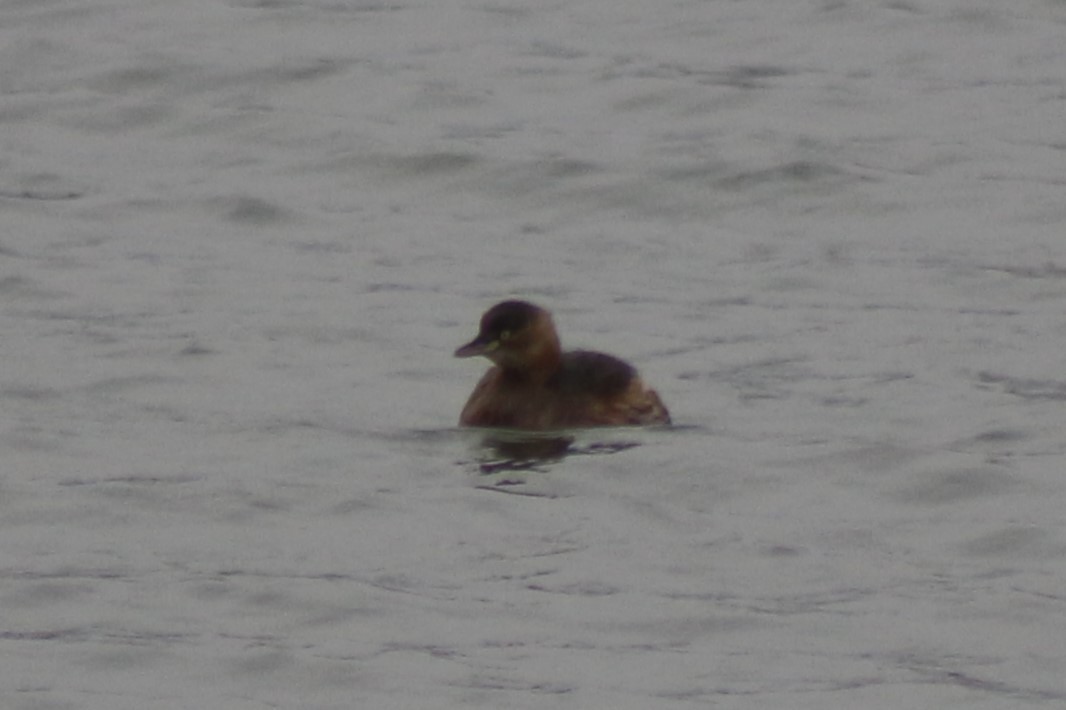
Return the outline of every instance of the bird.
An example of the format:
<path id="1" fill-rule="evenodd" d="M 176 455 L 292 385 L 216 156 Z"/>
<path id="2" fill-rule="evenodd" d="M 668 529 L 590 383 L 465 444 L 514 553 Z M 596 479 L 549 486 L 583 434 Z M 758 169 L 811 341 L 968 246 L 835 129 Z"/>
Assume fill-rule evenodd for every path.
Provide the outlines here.
<path id="1" fill-rule="evenodd" d="M 461 412 L 459 422 L 461 426 L 543 431 L 592 427 L 669 425 L 671 420 L 667 409 L 656 392 L 645 384 L 634 367 L 621 359 L 604 353 L 584 350 L 563 351 L 550 312 L 524 300 L 505 300 L 489 308 L 481 318 L 477 337 L 454 352 L 457 358 L 484 356 L 494 364 L 477 384 Z"/>

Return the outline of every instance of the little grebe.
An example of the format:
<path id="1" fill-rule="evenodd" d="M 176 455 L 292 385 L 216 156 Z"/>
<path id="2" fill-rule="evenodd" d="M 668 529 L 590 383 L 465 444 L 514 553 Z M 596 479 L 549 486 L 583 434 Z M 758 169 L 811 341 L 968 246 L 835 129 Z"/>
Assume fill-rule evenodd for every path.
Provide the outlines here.
<path id="1" fill-rule="evenodd" d="M 581 427 L 670 424 L 669 413 L 654 390 L 647 387 L 631 365 L 610 355 L 582 350 L 563 352 L 549 312 L 528 302 L 511 300 L 496 304 L 482 316 L 477 338 L 456 350 L 455 356 L 462 358 L 483 355 L 494 363 L 475 388 L 461 413 L 460 425 L 471 426 L 545 430 Z"/>

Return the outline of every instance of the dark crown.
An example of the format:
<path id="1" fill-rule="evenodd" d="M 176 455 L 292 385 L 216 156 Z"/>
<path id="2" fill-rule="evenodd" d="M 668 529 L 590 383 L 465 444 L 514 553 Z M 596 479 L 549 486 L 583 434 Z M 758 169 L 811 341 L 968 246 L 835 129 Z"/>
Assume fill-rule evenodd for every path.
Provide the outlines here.
<path id="1" fill-rule="evenodd" d="M 505 331 L 515 332 L 530 325 L 541 311 L 538 307 L 528 302 L 516 300 L 511 300 L 499 303 L 486 312 L 481 321 L 481 333 L 496 335 Z"/>

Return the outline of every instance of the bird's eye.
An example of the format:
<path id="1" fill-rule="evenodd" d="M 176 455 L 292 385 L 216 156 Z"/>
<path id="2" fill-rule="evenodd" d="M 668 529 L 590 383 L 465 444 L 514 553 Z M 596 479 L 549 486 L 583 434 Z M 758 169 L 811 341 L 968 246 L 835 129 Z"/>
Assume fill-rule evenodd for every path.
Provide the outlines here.
<path id="1" fill-rule="evenodd" d="M 505 341 L 510 338 L 511 334 L 511 330 L 502 330 L 499 335 L 499 341 Z"/>

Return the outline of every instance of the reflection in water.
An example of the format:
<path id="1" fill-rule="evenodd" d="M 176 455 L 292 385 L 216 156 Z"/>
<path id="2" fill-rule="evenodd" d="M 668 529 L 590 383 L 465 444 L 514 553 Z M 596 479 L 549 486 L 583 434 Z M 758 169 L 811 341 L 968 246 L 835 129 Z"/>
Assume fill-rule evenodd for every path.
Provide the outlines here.
<path id="1" fill-rule="evenodd" d="M 439 456 L 441 442 L 462 444 L 468 455 L 458 457 L 456 463 L 465 468 L 472 467 L 477 476 L 476 487 L 516 495 L 554 498 L 559 491 L 550 485 L 551 477 L 538 475 L 549 473 L 561 463 L 574 457 L 617 453 L 640 446 L 654 431 L 657 436 L 665 432 L 700 432 L 701 428 L 675 425 L 665 427 L 611 427 L 545 432 L 536 432 L 500 429 L 456 428 L 408 431 L 397 434 L 376 434 L 401 441 L 407 446 L 415 445 L 427 455 Z"/>
<path id="2" fill-rule="evenodd" d="M 478 461 L 480 472 L 487 475 L 508 471 L 547 470 L 545 465 L 559 461 L 568 456 L 575 439 L 570 436 L 525 436 L 494 433 L 484 437 L 480 444 L 483 451 Z"/>
<path id="3" fill-rule="evenodd" d="M 477 460 L 479 471 L 486 476 L 511 471 L 548 471 L 551 465 L 571 456 L 612 453 L 639 446 L 638 442 L 630 440 L 622 441 L 598 441 L 578 444 L 576 436 L 561 433 L 547 434 L 533 434 L 526 432 L 493 431 L 484 435 L 480 442 L 481 453 Z M 514 485 L 515 481 L 499 481 L 496 485 Z"/>

